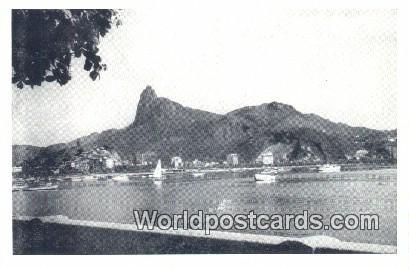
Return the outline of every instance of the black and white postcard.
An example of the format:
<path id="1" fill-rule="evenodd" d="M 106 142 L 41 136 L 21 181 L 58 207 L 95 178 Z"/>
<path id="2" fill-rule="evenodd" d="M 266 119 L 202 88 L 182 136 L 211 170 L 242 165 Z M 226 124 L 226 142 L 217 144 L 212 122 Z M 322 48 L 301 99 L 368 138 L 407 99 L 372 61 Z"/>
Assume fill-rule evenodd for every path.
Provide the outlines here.
<path id="1" fill-rule="evenodd" d="M 11 37 L 11 67 L 10 80 L 12 139 L 8 180 L 11 211 L 12 255 L 129 255 L 242 254 L 377 254 L 396 255 L 398 251 L 398 138 L 398 29 L 398 8 L 282 8 L 266 2 L 211 3 L 140 1 L 127 9 L 32 9 L 14 8 L 9 10 Z"/>

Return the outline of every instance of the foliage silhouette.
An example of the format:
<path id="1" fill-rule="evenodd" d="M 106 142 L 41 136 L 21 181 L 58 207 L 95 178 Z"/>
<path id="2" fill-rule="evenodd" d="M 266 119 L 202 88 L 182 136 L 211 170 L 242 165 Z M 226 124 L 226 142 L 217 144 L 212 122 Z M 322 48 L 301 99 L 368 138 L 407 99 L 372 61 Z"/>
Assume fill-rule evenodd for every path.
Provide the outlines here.
<path id="1" fill-rule="evenodd" d="M 92 80 L 96 80 L 102 70 L 106 70 L 107 66 L 103 63 L 101 58 L 98 54 L 98 45 L 101 37 L 104 37 L 114 25 L 118 26 L 121 24 L 118 11 L 106 9 L 94 10 L 80 10 L 12 10 L 12 65 L 13 69 L 12 78 L 12 83 L 17 85 L 18 88 L 24 88 L 25 85 L 33 87 L 41 85 L 43 81 L 52 82 L 57 81 L 60 85 L 64 85 L 71 79 L 70 68 L 72 57 L 78 58 L 84 55 L 85 59 L 84 70 L 89 72 L 89 75 Z"/>

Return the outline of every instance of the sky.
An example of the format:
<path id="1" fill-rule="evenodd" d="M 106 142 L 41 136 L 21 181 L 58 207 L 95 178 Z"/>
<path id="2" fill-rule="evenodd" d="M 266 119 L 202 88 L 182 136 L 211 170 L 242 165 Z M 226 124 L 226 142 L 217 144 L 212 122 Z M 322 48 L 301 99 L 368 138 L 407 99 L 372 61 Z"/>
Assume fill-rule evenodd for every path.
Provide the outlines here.
<path id="1" fill-rule="evenodd" d="M 83 69 L 83 59 L 76 59 L 71 66 L 72 79 L 65 87 L 54 83 L 45 83 L 41 87 L 18 89 L 13 85 L 13 144 L 27 144 L 41 146 L 70 141 L 76 138 L 108 129 L 125 127 L 133 121 L 140 93 L 148 84 L 154 88 L 158 96 L 165 97 L 189 107 L 223 114 L 244 106 L 257 105 L 274 101 L 290 104 L 303 113 L 314 113 L 336 122 L 379 129 L 393 129 L 397 127 L 397 90 L 396 61 L 397 53 L 396 10 L 305 10 L 277 9 L 272 6 L 257 4 L 252 5 L 202 4 L 185 2 L 181 5 L 172 1 L 159 3 L 147 1 L 136 10 L 123 10 L 121 14 L 123 25 L 112 30 L 100 43 L 100 55 L 109 68 L 96 81 L 92 81 Z"/>

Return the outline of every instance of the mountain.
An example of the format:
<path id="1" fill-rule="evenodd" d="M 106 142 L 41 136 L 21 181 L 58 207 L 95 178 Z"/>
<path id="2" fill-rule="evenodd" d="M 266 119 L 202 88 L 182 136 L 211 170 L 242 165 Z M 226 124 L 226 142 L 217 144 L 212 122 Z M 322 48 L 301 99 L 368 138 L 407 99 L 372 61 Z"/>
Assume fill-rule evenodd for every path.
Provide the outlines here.
<path id="1" fill-rule="evenodd" d="M 166 98 L 158 97 L 153 89 L 149 86 L 141 93 L 134 121 L 127 127 L 120 129 L 112 129 L 82 137 L 66 144 L 53 145 L 43 148 L 32 150 L 26 147 L 28 158 L 14 152 L 23 150 L 18 146 L 13 146 L 13 155 L 19 156 L 13 163 L 20 163 L 25 160 L 32 165 L 54 164 L 67 158 L 79 150 L 90 150 L 96 147 L 104 146 L 118 152 L 123 159 L 134 160 L 136 155 L 154 153 L 167 163 L 174 156 L 180 156 L 187 161 L 196 159 L 210 161 L 226 160 L 226 154 L 237 153 L 241 159 L 247 162 L 254 161 L 260 154 L 268 148 L 285 148 L 285 158 L 289 161 L 338 161 L 353 157 L 357 150 L 368 150 L 368 155 L 375 159 L 382 159 L 386 161 L 392 161 L 391 147 L 396 146 L 396 131 L 383 131 L 360 127 L 353 127 L 340 123 L 335 123 L 314 114 L 303 114 L 290 105 L 274 102 L 238 109 L 223 115 L 190 108 L 181 105 Z"/>
<path id="2" fill-rule="evenodd" d="M 12 165 L 15 166 L 21 166 L 21 164 L 25 161 L 29 161 L 35 158 L 43 148 L 35 146 L 27 145 L 13 145 L 12 148 Z"/>

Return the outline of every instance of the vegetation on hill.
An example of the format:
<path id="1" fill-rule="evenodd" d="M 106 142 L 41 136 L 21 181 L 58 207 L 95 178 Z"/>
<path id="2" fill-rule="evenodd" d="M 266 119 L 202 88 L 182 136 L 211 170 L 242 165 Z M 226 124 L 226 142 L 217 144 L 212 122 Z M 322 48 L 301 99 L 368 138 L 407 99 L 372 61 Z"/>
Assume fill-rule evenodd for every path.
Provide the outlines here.
<path id="1" fill-rule="evenodd" d="M 99 134 L 95 133 L 66 144 L 51 146 L 34 151 L 30 156 L 37 155 L 26 160 L 28 165 L 57 165 L 78 150 L 78 143 L 85 151 L 97 147 L 106 146 L 118 152 L 122 159 L 132 161 L 136 154 L 153 153 L 164 162 L 170 162 L 171 157 L 178 156 L 191 161 L 195 159 L 210 161 L 222 161 L 226 159 L 226 154 L 237 153 L 242 161 L 249 163 L 253 162 L 267 148 L 276 145 L 276 148 L 286 147 L 286 162 L 299 164 L 333 162 L 346 162 L 354 158 L 357 151 L 364 150 L 368 152 L 362 160 L 370 162 L 392 163 L 396 161 L 396 131 L 382 131 L 359 127 L 352 127 L 345 124 L 335 123 L 313 114 L 303 114 L 289 105 L 274 102 L 251 107 L 245 107 L 223 115 L 207 112 L 186 107 L 165 98 L 157 97 L 152 87 L 147 87 L 142 93 L 138 104 L 136 116 L 134 122 L 125 128 L 108 130 Z"/>

